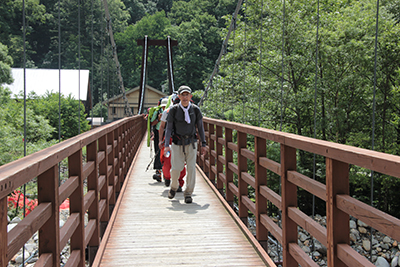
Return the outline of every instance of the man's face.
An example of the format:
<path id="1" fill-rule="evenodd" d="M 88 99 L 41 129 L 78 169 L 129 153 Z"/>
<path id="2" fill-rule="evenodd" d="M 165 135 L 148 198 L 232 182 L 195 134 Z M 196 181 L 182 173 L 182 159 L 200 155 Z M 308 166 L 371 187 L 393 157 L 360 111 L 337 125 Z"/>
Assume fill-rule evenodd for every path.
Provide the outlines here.
<path id="1" fill-rule="evenodd" d="M 189 103 L 190 99 L 191 101 L 192 96 L 193 95 L 187 92 L 183 92 L 183 93 L 178 95 L 179 98 L 183 106 L 186 107 Z"/>

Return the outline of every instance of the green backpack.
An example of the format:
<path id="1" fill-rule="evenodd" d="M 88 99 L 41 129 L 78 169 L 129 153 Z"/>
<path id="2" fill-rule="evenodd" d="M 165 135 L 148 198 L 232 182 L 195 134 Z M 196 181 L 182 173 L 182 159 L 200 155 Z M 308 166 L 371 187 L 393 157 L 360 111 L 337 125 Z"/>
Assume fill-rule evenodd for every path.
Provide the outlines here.
<path id="1" fill-rule="evenodd" d="M 162 106 L 158 106 L 150 108 L 149 113 L 147 119 L 147 147 L 150 147 L 151 131 L 151 119 L 154 113 L 154 112 L 158 112 L 161 107 Z"/>

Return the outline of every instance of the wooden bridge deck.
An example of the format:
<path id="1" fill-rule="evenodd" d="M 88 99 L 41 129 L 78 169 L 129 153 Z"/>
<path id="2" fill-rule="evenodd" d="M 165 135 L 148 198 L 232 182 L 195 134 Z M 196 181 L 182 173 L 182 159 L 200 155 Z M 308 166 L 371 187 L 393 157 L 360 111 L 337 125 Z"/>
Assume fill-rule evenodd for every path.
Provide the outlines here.
<path id="1" fill-rule="evenodd" d="M 95 260 L 94 265 L 105 267 L 110 266 L 266 266 L 255 248 L 211 188 L 198 170 L 195 191 L 193 195 L 193 204 L 184 204 L 183 193 L 177 193 L 174 199 L 170 200 L 167 196 L 169 188 L 165 187 L 164 183 L 159 183 L 151 178 L 154 172 L 150 168 L 146 173 L 146 168 L 150 161 L 150 150 L 143 141 L 141 147 L 128 175 L 111 220 L 103 238 L 105 245 L 100 247 Z"/>

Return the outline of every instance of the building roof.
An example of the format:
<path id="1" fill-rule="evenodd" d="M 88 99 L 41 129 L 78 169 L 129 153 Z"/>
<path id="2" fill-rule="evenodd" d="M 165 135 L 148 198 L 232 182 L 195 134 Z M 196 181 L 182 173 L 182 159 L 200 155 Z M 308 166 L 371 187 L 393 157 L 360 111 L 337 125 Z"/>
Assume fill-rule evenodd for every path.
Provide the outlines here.
<path id="1" fill-rule="evenodd" d="M 104 104 L 108 104 L 106 103 L 112 102 L 123 97 L 123 93 L 116 95 L 102 102 Z M 162 96 L 166 96 L 168 95 L 148 85 L 145 85 L 145 87 L 146 89 L 154 92 Z M 129 90 L 125 91 L 125 95 L 128 95 L 136 91 L 140 90 L 140 86 L 138 86 L 134 88 Z"/>
<path id="2" fill-rule="evenodd" d="M 45 95 L 47 91 L 51 92 L 58 93 L 60 87 L 62 95 L 67 97 L 71 94 L 74 99 L 78 100 L 86 101 L 89 87 L 89 70 L 55 69 L 30 69 L 26 68 L 26 93 L 34 92 L 40 96 Z M 4 87 L 8 87 L 12 92 L 13 96 L 24 91 L 24 68 L 12 68 L 12 74 L 14 81 L 11 85 L 3 84 Z M 61 73 L 61 80 L 59 77 L 59 73 Z"/>

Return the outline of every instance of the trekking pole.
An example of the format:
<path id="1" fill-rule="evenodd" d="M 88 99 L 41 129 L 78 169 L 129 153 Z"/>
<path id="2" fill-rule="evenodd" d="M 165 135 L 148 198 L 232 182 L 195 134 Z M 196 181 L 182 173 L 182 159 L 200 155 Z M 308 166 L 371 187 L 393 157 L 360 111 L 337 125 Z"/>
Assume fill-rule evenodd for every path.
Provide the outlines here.
<path id="1" fill-rule="evenodd" d="M 154 155 L 155 156 L 151 158 L 151 160 L 146 169 L 146 173 L 147 172 L 151 164 L 158 155 L 160 153 L 161 149 L 157 150 L 159 151 Z"/>

